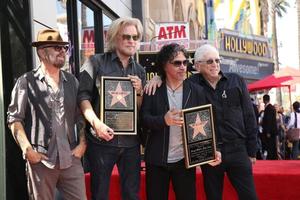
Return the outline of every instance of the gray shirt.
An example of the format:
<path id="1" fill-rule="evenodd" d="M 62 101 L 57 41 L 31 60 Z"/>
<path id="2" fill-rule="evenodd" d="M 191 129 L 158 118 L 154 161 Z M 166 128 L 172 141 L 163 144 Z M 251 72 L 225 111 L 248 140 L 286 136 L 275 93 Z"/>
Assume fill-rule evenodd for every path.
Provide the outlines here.
<path id="1" fill-rule="evenodd" d="M 85 100 L 89 100 L 91 103 L 95 112 L 99 118 L 100 110 L 100 95 L 98 91 L 100 86 L 101 76 L 107 76 L 126 77 L 129 75 L 135 75 L 139 77 L 142 81 L 143 85 L 145 85 L 146 77 L 144 68 L 131 58 L 130 57 L 128 67 L 124 68 L 120 60 L 115 52 L 108 52 L 103 54 L 97 54 L 89 58 L 83 65 L 81 69 L 79 80 L 78 102 Z M 88 140 L 98 144 L 111 146 L 122 147 L 131 147 L 139 144 L 137 136 L 127 136 L 115 135 L 113 139 L 109 141 L 101 140 L 96 139 L 92 134 L 87 134 Z M 87 125 L 88 132 L 90 132 L 91 126 Z"/>
<path id="2" fill-rule="evenodd" d="M 168 163 L 174 163 L 184 158 L 183 142 L 182 135 L 182 128 L 178 126 L 170 126 L 169 142 L 168 153 Z M 167 85 L 167 90 L 169 106 L 170 109 L 175 108 L 177 109 L 175 110 L 181 110 L 182 108 L 183 91 L 182 90 L 171 91 L 171 90 Z"/>

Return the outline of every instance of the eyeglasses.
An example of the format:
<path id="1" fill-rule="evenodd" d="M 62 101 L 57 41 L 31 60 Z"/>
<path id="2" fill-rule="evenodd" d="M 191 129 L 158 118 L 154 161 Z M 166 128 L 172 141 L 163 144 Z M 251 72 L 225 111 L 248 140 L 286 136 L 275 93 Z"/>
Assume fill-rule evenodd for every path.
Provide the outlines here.
<path id="1" fill-rule="evenodd" d="M 136 41 L 140 38 L 139 37 L 138 35 L 135 35 L 123 34 L 122 37 L 123 40 L 131 40 L 131 39 L 135 41 Z"/>
<path id="2" fill-rule="evenodd" d="M 218 59 L 211 59 L 204 61 L 197 61 L 200 63 L 205 63 L 209 65 L 214 63 L 213 62 L 217 63 L 215 64 L 220 64 L 221 63 L 221 59 L 217 58 Z"/>
<path id="3" fill-rule="evenodd" d="M 176 67 L 181 67 L 183 64 L 183 66 L 187 66 L 188 62 L 188 60 L 182 60 L 184 61 L 176 60 L 172 62 L 169 62 L 174 65 Z"/>
<path id="4" fill-rule="evenodd" d="M 56 46 L 52 45 L 48 45 L 50 46 L 44 46 L 41 48 L 47 48 L 51 47 L 54 48 L 55 51 L 60 52 L 63 48 L 65 51 L 66 52 L 67 52 L 69 48 L 69 46 L 64 46 L 54 45 Z"/>

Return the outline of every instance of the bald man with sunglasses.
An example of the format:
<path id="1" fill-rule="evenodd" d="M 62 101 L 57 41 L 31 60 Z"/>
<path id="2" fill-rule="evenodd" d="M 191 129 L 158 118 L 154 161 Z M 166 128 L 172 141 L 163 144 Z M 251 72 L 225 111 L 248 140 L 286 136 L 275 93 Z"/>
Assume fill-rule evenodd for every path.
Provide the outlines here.
<path id="1" fill-rule="evenodd" d="M 223 185 L 225 172 L 230 180 L 238 195 L 239 199 L 244 200 L 257 200 L 257 195 L 255 189 L 252 171 L 252 165 L 256 160 L 256 141 L 257 125 L 255 115 L 245 81 L 239 75 L 232 73 L 223 73 L 220 68 L 221 59 L 218 51 L 213 45 L 205 44 L 197 49 L 194 56 L 195 68 L 200 73 L 192 75 L 189 80 L 202 86 L 209 101 L 212 103 L 215 117 L 217 150 L 221 152 L 222 162 L 218 165 L 214 166 L 207 164 L 201 166 L 203 177 L 206 196 L 207 200 L 222 200 Z M 151 93 L 155 93 L 155 88 L 161 84 L 157 76 L 154 81 L 144 88 L 147 94 Z"/>
<path id="2" fill-rule="evenodd" d="M 7 121 L 15 140 L 20 147 L 26 160 L 26 164 L 28 184 L 29 199 L 42 200 L 47 200 L 54 199 L 55 191 L 57 188 L 65 200 L 82 200 L 86 199 L 85 189 L 84 172 L 81 163 L 81 158 L 85 152 L 86 146 L 84 131 L 84 121 L 76 100 L 77 98 L 78 82 L 75 77 L 71 74 L 61 70 L 65 63 L 66 55 L 68 48 L 68 42 L 63 41 L 58 31 L 53 29 L 45 29 L 38 32 L 37 41 L 31 44 L 37 49 L 37 53 L 40 60 L 40 66 L 21 76 L 17 81 L 11 95 L 11 102 L 8 108 L 8 114 Z"/>

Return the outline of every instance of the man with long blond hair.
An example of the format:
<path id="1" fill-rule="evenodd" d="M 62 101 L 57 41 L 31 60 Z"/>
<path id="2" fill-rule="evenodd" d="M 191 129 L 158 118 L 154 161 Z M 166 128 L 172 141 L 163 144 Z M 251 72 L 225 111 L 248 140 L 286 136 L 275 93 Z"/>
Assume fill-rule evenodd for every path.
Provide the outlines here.
<path id="1" fill-rule="evenodd" d="M 124 17 L 113 21 L 107 33 L 107 52 L 102 54 L 97 54 L 91 57 L 83 64 L 80 75 L 79 95 L 78 96 L 82 112 L 86 119 L 89 123 L 87 129 L 88 146 L 87 155 L 90 166 L 91 178 L 91 191 L 93 200 L 108 200 L 110 178 L 114 165 L 117 165 L 120 176 L 122 199 L 131 200 L 139 199 L 138 195 L 140 186 L 140 158 L 139 141 L 137 135 L 114 135 L 114 130 L 99 119 L 100 110 L 99 105 L 100 95 L 98 91 L 98 87 L 102 76 L 129 77 L 135 90 L 136 90 L 138 97 L 137 101 L 141 100 L 143 84 L 145 83 L 145 70 L 132 58 L 136 52 L 142 37 L 143 29 L 140 21 L 134 18 Z"/>

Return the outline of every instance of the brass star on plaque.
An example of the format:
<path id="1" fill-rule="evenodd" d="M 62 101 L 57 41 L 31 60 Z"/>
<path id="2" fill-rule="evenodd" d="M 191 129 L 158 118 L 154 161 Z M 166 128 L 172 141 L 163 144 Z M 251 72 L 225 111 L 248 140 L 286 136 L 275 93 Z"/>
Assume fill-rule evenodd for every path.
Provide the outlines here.
<path id="1" fill-rule="evenodd" d="M 207 136 L 205 130 L 204 131 L 204 126 L 206 125 L 208 121 L 201 121 L 200 116 L 199 118 L 199 114 L 197 114 L 196 119 L 194 124 L 192 124 L 188 125 L 194 129 L 193 136 L 192 138 L 194 139 L 198 134 L 202 134 L 203 136 Z"/>
<path id="2" fill-rule="evenodd" d="M 110 95 L 112 95 L 113 99 L 112 97 L 111 106 L 112 106 L 117 103 L 119 102 L 125 106 L 126 107 L 127 107 L 127 103 L 126 102 L 125 97 L 129 95 L 132 92 L 127 91 L 123 91 L 121 85 L 119 81 L 115 91 L 108 91 Z"/>

